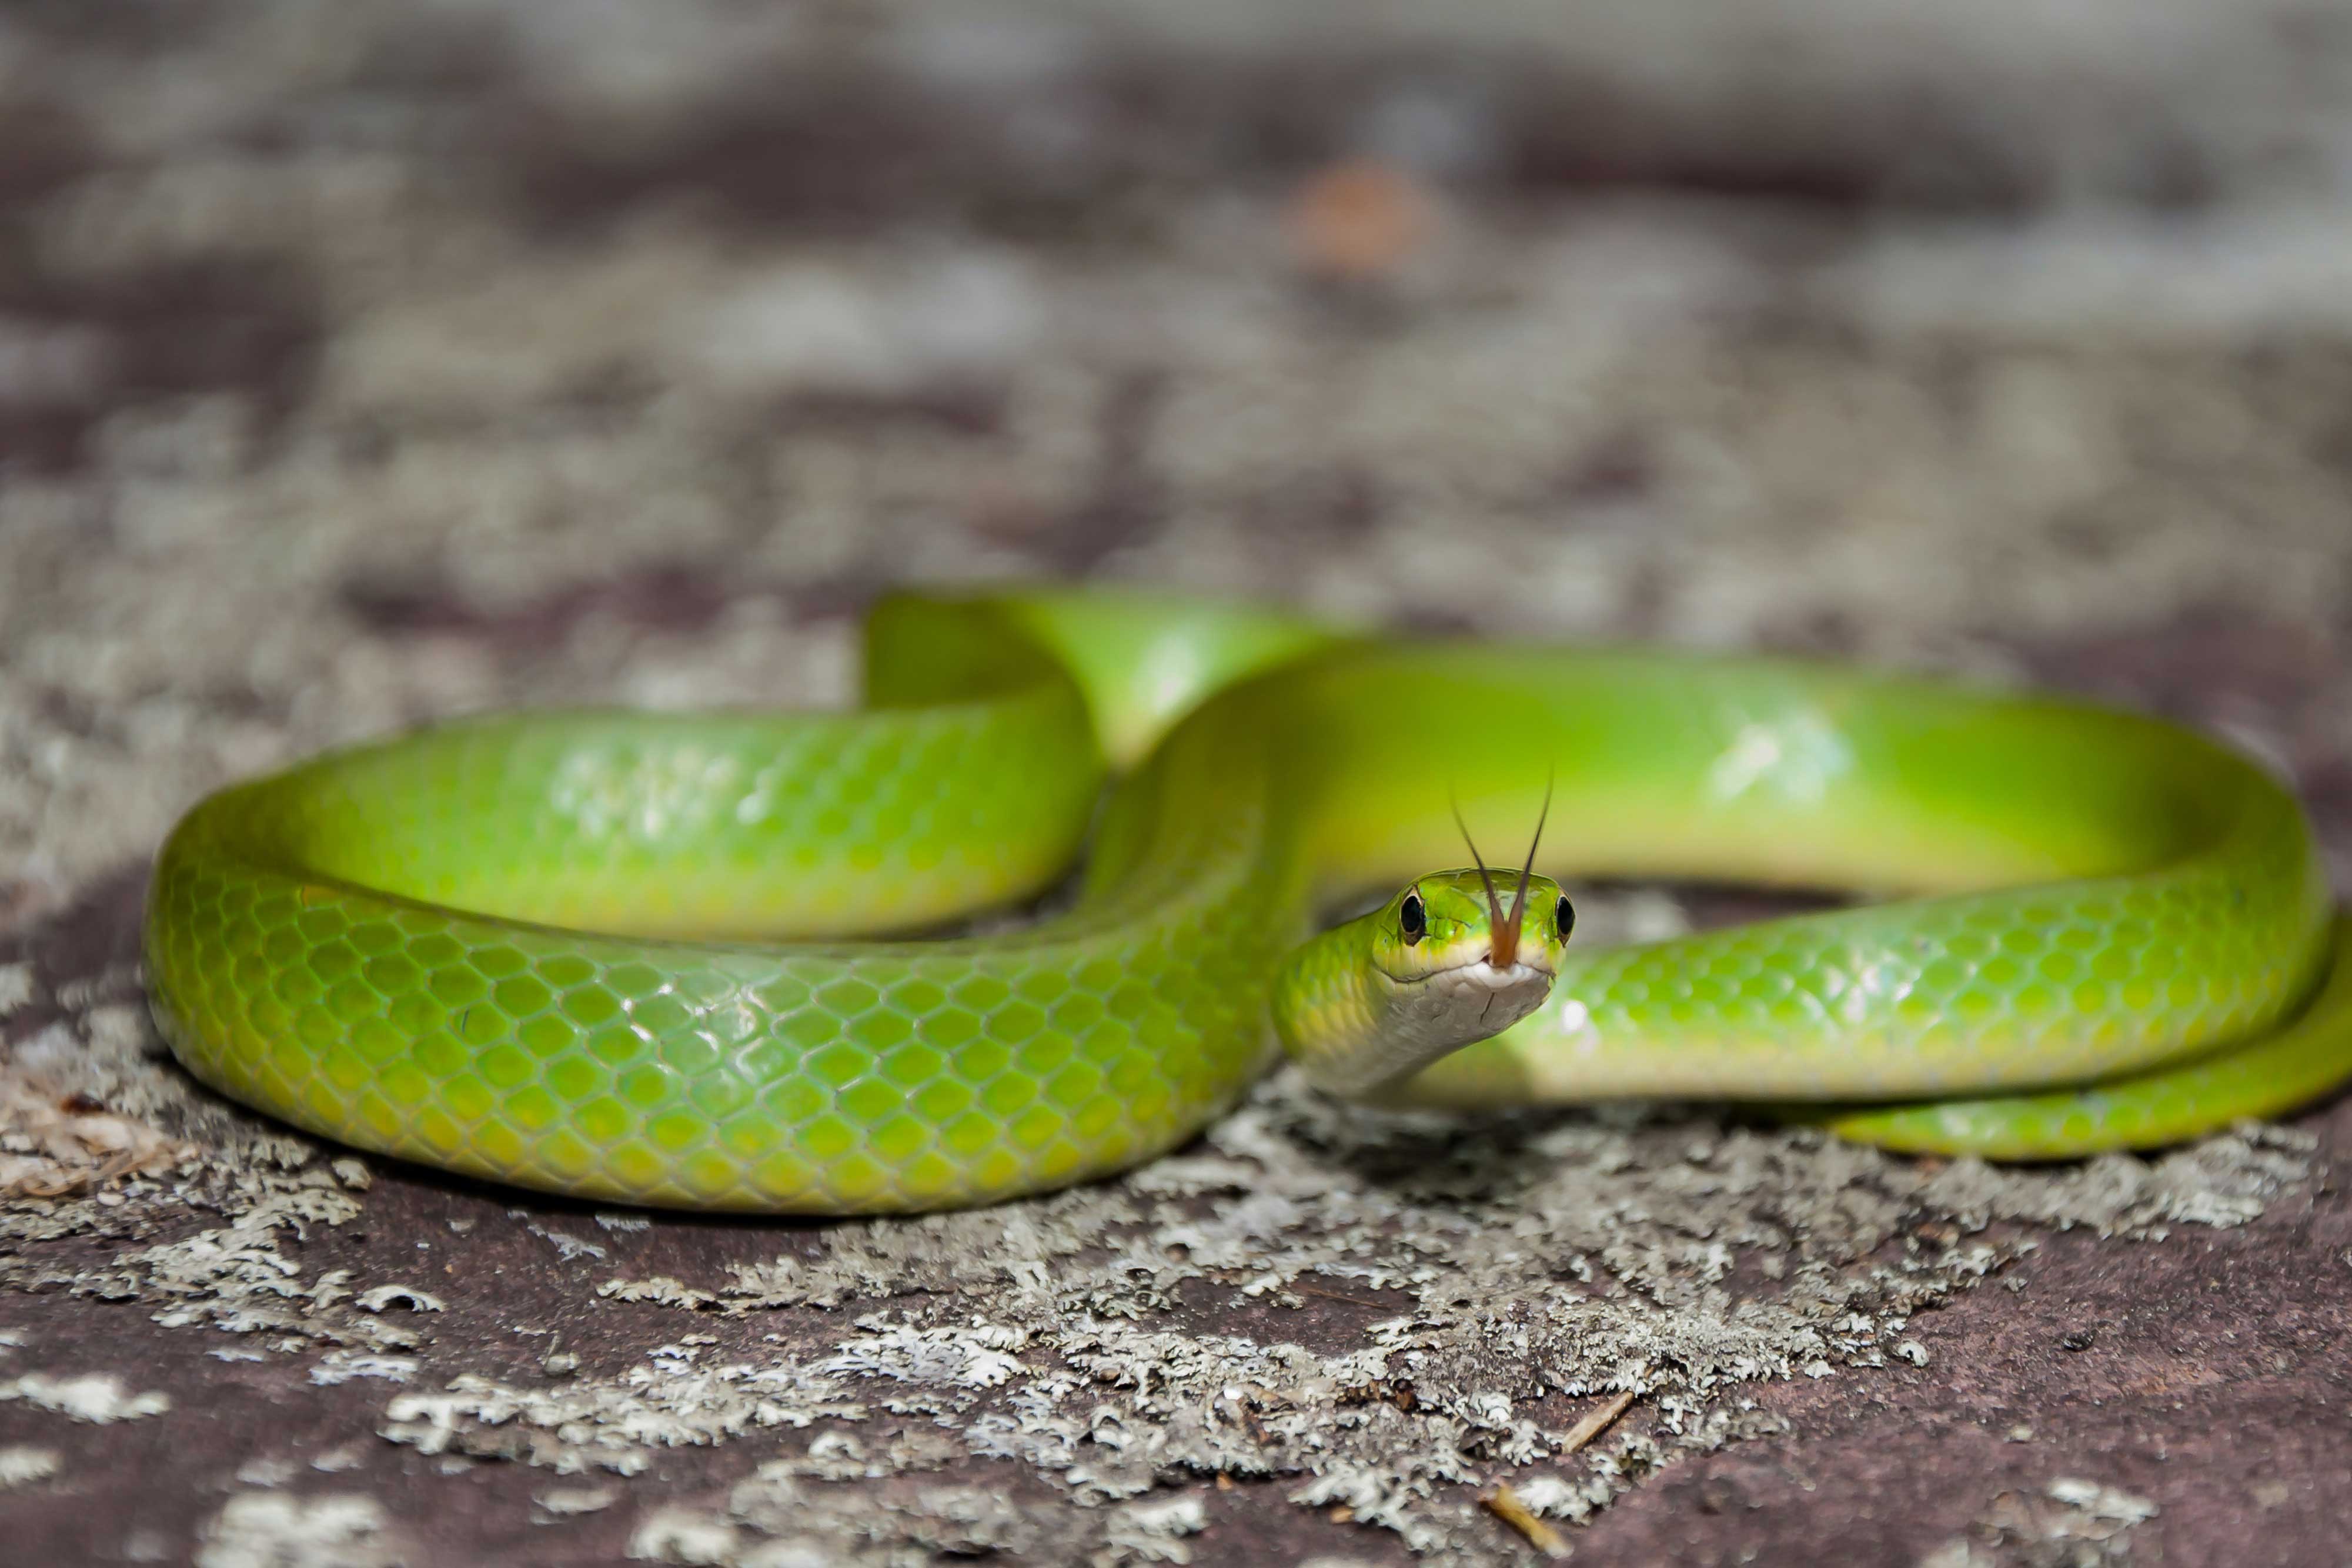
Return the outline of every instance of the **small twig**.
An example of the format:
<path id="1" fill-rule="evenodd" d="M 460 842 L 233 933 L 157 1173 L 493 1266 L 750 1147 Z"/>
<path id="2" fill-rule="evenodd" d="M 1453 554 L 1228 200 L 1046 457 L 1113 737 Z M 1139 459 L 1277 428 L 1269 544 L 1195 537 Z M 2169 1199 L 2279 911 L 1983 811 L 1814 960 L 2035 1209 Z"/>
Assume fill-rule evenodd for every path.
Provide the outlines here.
<path id="1" fill-rule="evenodd" d="M 1553 1560 L 1565 1560 L 1573 1550 L 1559 1531 L 1530 1511 L 1507 1483 L 1495 1482 L 1478 1493 L 1478 1502 L 1523 1535 L 1540 1554 Z"/>
<path id="2" fill-rule="evenodd" d="M 1532 1511 L 1507 1483 L 1496 1481 L 1478 1493 L 1478 1502 L 1522 1534 L 1542 1555 L 1554 1560 L 1566 1559 L 1573 1550 L 1560 1532 Z M 1607 1403 L 1580 1419 L 1563 1438 L 1559 1458 L 1575 1454 L 1601 1434 L 1633 1405 L 1638 1396 L 1631 1390 L 1613 1396 Z"/>
<path id="3" fill-rule="evenodd" d="M 1560 1458 L 1576 1453 L 1598 1437 L 1632 1406 L 1637 1396 L 1632 1390 L 1615 1395 L 1608 1403 L 1579 1420 L 1567 1435 L 1560 1448 Z"/>
<path id="4" fill-rule="evenodd" d="M 1326 1291 L 1304 1284 L 1295 1282 L 1288 1288 L 1296 1293 L 1319 1297 L 1374 1310 L 1381 1310 L 1385 1304 L 1377 1301 L 1333 1291 Z"/>

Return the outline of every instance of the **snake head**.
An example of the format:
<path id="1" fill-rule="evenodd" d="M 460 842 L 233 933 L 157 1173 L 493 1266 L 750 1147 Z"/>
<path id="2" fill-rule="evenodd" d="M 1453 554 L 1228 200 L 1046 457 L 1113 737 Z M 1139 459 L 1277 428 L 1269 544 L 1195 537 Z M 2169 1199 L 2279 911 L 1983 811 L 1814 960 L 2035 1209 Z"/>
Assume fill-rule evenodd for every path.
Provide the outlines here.
<path id="1" fill-rule="evenodd" d="M 1401 892 L 1374 924 L 1372 963 L 1389 983 L 1385 1029 L 1398 1050 L 1441 1053 L 1498 1033 L 1534 1011 L 1548 996 L 1573 924 L 1573 907 L 1556 883 L 1531 871 L 1551 801 L 1548 784 L 1543 810 L 1507 908 L 1456 806 L 1454 816 L 1475 865 L 1419 879 Z"/>
<path id="2" fill-rule="evenodd" d="M 1372 958 L 1379 968 L 1395 981 L 1411 982 L 1482 963 L 1499 971 L 1525 967 L 1540 970 L 1548 978 L 1556 973 L 1575 918 L 1571 904 L 1553 879 L 1530 873 L 1508 904 L 1495 898 L 1487 873 L 1475 867 L 1433 873 L 1414 880 L 1389 900 L 1373 921 Z"/>
<path id="3" fill-rule="evenodd" d="M 1427 874 L 1404 887 L 1371 919 L 1370 959 L 1387 983 L 1388 1028 L 1425 1046 L 1448 1041 L 1447 1050 L 1501 1031 L 1534 1010 L 1549 993 L 1573 921 L 1572 907 L 1554 880 L 1528 873 L 1508 908 L 1493 896 L 1491 880 L 1482 869 L 1466 868 Z"/>

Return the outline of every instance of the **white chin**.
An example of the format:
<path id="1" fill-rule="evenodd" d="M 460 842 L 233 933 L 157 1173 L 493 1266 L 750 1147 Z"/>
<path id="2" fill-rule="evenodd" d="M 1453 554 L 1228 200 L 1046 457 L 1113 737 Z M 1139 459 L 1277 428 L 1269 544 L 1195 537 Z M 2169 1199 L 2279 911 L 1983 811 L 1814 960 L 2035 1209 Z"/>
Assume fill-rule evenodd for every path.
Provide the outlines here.
<path id="1" fill-rule="evenodd" d="M 1311 1066 L 1309 1075 L 1334 1092 L 1356 1097 L 1405 1077 L 1457 1049 L 1501 1032 L 1536 1010 L 1548 997 L 1554 977 L 1549 971 L 1521 963 L 1499 967 L 1482 961 L 1432 974 L 1423 979 L 1392 983 L 1381 1025 L 1340 1063 L 1341 1071 L 1318 1076 Z"/>
<path id="2" fill-rule="evenodd" d="M 1502 1031 L 1534 1011 L 1549 995 L 1553 975 L 1520 962 L 1500 967 L 1483 961 L 1431 975 L 1416 988 L 1420 994 L 1411 1010 L 1417 1014 L 1414 1032 L 1429 1039 L 1443 1035 L 1467 1043 Z"/>

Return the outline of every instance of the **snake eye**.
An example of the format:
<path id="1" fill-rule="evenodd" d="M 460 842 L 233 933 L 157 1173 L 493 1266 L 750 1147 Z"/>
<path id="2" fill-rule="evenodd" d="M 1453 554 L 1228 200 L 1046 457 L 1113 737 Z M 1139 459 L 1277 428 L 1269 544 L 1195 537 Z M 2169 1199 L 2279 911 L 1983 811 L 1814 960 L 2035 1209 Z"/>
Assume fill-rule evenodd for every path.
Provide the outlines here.
<path id="1" fill-rule="evenodd" d="M 1402 938 L 1407 945 L 1417 944 L 1426 934 L 1425 911 L 1423 898 L 1416 893 L 1409 893 L 1402 902 L 1400 908 L 1400 926 Z"/>
<path id="2" fill-rule="evenodd" d="M 1563 894 L 1557 901 L 1555 912 L 1556 929 L 1559 940 L 1564 943 L 1568 940 L 1574 926 L 1575 916 L 1572 905 L 1569 898 Z"/>

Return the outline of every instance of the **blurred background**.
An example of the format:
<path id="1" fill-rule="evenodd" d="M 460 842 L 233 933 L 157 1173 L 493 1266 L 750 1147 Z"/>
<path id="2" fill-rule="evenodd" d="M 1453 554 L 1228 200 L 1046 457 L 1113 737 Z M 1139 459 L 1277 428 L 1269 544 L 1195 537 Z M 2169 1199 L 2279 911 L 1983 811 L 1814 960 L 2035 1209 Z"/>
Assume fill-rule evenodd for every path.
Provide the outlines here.
<path id="1" fill-rule="evenodd" d="M 1639 6 L 988 0 L 946 5 L 726 0 L 251 0 L 169 5 L 19 0 L 0 11 L 0 923 L 55 908 L 92 875 L 143 862 L 173 815 L 206 788 L 331 741 L 464 708 L 521 701 L 835 702 L 853 694 L 852 618 L 885 585 L 1009 577 L 1104 577 L 1247 592 L 1435 630 L 1808 650 L 2055 682 L 2224 727 L 2297 774 L 2343 860 L 2352 810 L 2352 7 L 2315 0 L 1990 0 L 1972 5 L 1691 0 Z"/>

